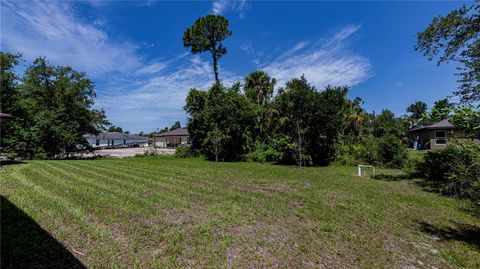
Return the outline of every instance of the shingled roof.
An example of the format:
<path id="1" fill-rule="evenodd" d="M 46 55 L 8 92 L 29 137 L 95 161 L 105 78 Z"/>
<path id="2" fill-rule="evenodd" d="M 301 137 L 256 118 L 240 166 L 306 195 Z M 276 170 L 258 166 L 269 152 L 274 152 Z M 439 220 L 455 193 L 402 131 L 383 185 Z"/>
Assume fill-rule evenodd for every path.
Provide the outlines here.
<path id="1" fill-rule="evenodd" d="M 158 134 L 153 135 L 156 137 L 179 136 L 188 136 L 189 134 L 187 128 L 178 128 L 171 131 L 165 132 Z"/>
<path id="2" fill-rule="evenodd" d="M 436 123 L 430 125 L 417 127 L 410 130 L 409 131 L 428 130 L 448 130 L 455 129 L 458 128 L 453 125 L 453 123 L 452 125 L 448 119 L 444 119 Z"/>

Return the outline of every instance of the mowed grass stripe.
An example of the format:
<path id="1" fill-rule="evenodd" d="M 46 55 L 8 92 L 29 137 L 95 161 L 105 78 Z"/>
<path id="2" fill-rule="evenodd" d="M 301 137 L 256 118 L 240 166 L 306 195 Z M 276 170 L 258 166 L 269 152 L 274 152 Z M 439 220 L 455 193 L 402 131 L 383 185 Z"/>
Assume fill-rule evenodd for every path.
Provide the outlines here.
<path id="1" fill-rule="evenodd" d="M 280 214 L 282 207 L 278 206 L 286 204 L 288 197 L 282 194 L 273 197 L 275 194 L 243 192 L 239 193 L 237 189 L 226 188 L 225 184 L 218 184 L 218 186 L 212 181 L 206 187 L 202 182 L 200 186 L 196 186 L 194 190 L 188 191 L 192 186 L 189 184 L 194 184 L 198 185 L 195 180 L 188 182 L 182 182 L 182 180 L 168 178 L 168 181 L 172 183 L 170 190 L 168 203 L 167 207 L 165 201 L 159 201 L 161 206 L 169 208 L 174 207 L 187 208 L 191 205 L 185 202 L 181 203 L 171 203 L 171 200 L 183 201 L 188 200 L 195 200 L 196 204 L 203 203 L 214 203 L 214 206 L 209 208 L 211 215 L 234 206 L 241 206 L 242 210 L 246 212 L 244 215 L 248 212 L 258 212 L 263 211 L 262 215 Z M 123 168 L 121 169 L 116 169 L 115 174 L 121 171 L 125 171 L 125 173 L 131 175 L 132 169 Z M 141 173 L 147 169 L 139 171 L 141 175 L 148 177 L 152 177 L 152 173 Z M 99 165 L 94 170 L 103 168 L 110 170 L 108 166 Z M 266 200 L 261 198 L 272 195 L 271 199 Z M 86 164 L 76 164 L 83 167 Z M 176 199 L 172 199 L 174 195 Z M 104 170 L 100 170 L 102 173 Z"/>
<path id="2" fill-rule="evenodd" d="M 378 268 L 434 267 L 441 268 L 478 268 L 480 255 L 474 243 L 468 243 L 461 238 L 443 238 L 441 234 L 435 234 L 442 239 L 438 241 L 420 227 L 419 221 L 428 223 L 431 227 L 454 232 L 470 225 L 480 228 L 478 218 L 461 209 L 464 201 L 453 200 L 423 191 L 411 181 L 385 181 L 354 177 L 352 168 L 338 167 L 298 168 L 248 163 L 226 163 L 218 164 L 195 159 L 181 159 L 162 157 L 143 157 L 139 158 L 62 161 L 29 161 L 21 165 L 13 165 L 0 170 L 2 193 L 58 239 L 88 254 L 79 258 L 90 268 L 162 268 L 187 267 L 220 268 L 241 266 L 260 268 L 275 267 Z M 59 196 L 75 206 L 80 206 L 87 222 L 104 229 L 98 232 L 83 230 L 83 221 L 68 212 L 55 196 Z M 53 195 L 38 194 L 31 184 L 38 185 Z M 31 182 L 26 185 L 19 180 L 17 169 Z M 63 233 L 56 231 L 63 221 Z"/>
<path id="3" fill-rule="evenodd" d="M 84 236 L 88 236 L 90 239 L 94 239 L 98 237 L 98 235 L 104 235 L 109 233 L 97 224 L 96 222 L 89 218 L 85 211 L 77 204 L 71 202 L 70 200 L 58 195 L 51 191 L 46 189 L 43 187 L 26 178 L 28 176 L 26 172 L 30 171 L 29 168 L 17 171 L 12 171 L 11 175 L 22 184 L 30 188 L 34 194 L 43 198 L 43 200 L 48 201 L 51 207 L 47 208 L 51 210 L 58 206 L 58 212 L 62 212 L 62 219 L 69 219 L 65 214 L 66 211 L 68 216 L 79 220 L 71 223 L 79 226 L 77 227 L 84 232 Z M 32 170 L 34 176 L 38 176 L 40 175 Z M 45 206 L 41 207 L 45 209 Z"/>
<path id="4" fill-rule="evenodd" d="M 176 180 L 175 183 L 178 183 L 178 180 L 182 180 L 188 182 L 196 181 L 201 180 L 216 180 L 213 178 L 192 178 L 192 174 L 196 174 L 200 171 L 195 170 L 187 172 L 182 172 L 182 170 L 186 168 L 175 165 L 163 164 L 159 162 L 155 163 L 147 164 L 136 161 L 129 162 L 118 162 L 116 167 L 123 168 L 123 171 L 136 171 L 145 174 L 150 177 L 154 177 L 162 179 L 172 180 Z"/>
<path id="5" fill-rule="evenodd" d="M 49 164 L 44 164 L 44 165 L 35 167 L 35 169 L 24 169 L 25 176 L 35 177 L 37 178 L 34 183 L 45 189 L 49 189 L 56 196 L 67 201 L 64 197 L 68 197 L 69 204 L 73 205 L 85 215 L 93 219 L 97 216 L 88 212 L 94 212 L 90 209 L 96 209 L 99 203 L 98 202 L 99 194 L 92 197 L 92 193 L 97 193 L 97 187 L 86 184 L 79 184 L 66 179 L 62 175 L 56 174 L 51 170 L 52 166 L 48 168 Z M 117 196 L 111 196 L 109 199 L 115 198 Z"/>
<path id="6" fill-rule="evenodd" d="M 105 212 L 91 211 L 99 206 L 99 202 L 94 198 L 99 196 L 91 193 L 89 189 L 85 189 L 83 184 L 78 184 L 70 187 L 79 189 L 77 193 L 69 189 L 68 196 L 68 200 L 51 192 L 47 197 L 51 201 L 62 206 L 56 211 L 63 213 L 59 216 L 60 220 L 59 222 L 62 226 L 67 225 L 67 233 L 78 234 L 77 227 L 81 232 L 83 240 L 75 240 L 74 246 L 80 246 L 83 251 L 89 251 L 90 248 L 94 252 L 101 252 L 99 253 L 92 253 L 92 255 L 103 255 L 104 258 L 111 257 L 122 254 L 120 250 L 125 243 L 125 240 L 129 240 L 123 231 L 118 230 L 122 225 L 118 223 L 124 220 L 126 214 L 120 214 L 119 209 L 123 209 L 118 204 L 112 203 L 107 204 Z M 63 180 L 47 170 L 41 169 L 42 174 L 38 174 L 39 168 L 37 165 L 30 176 L 40 176 L 39 179 L 44 179 L 39 175 L 44 175 L 49 178 L 54 178 L 53 183 L 49 188 L 62 192 L 62 187 L 68 188 L 70 184 L 58 184 Z M 88 242 L 97 241 L 108 242 L 109 247 L 99 249 L 94 246 L 90 246 Z M 135 205 L 129 210 L 123 210 L 121 211 L 130 213 L 139 207 Z M 46 189 L 35 184 L 36 189 Z M 30 171 L 30 169 L 23 169 L 24 173 Z M 56 207 L 50 205 L 48 209 L 53 209 Z M 113 216 L 119 215 L 116 219 Z M 119 234 L 122 234 L 119 241 Z M 105 200 L 112 199 L 110 197 Z M 71 219 L 72 218 L 76 219 L 76 221 Z"/>
<path id="7" fill-rule="evenodd" d="M 114 189 L 117 196 L 120 200 L 117 200 L 114 204 L 118 205 L 122 211 L 134 212 L 137 214 L 141 213 L 150 214 L 161 205 L 171 203 L 171 206 L 178 205 L 183 202 L 176 197 L 173 197 L 167 192 L 165 187 L 161 185 L 159 189 L 150 188 L 141 184 L 137 180 L 131 183 L 127 180 L 121 181 L 123 186 L 119 188 L 117 187 L 122 184 L 114 185 L 118 180 L 119 173 L 116 171 L 114 176 L 105 175 L 113 171 L 107 171 L 100 168 L 94 168 L 86 170 L 70 164 L 63 163 L 61 166 L 68 166 L 64 169 L 70 169 L 81 174 L 79 177 L 84 179 L 93 178 L 93 180 L 106 179 L 112 180 L 112 186 L 107 186 L 106 188 Z M 107 199 L 103 199 L 107 205 L 113 204 Z M 125 178 L 132 179 L 131 174 Z M 124 210 L 123 207 L 127 207 Z"/>
<path id="8" fill-rule="evenodd" d="M 48 164 L 50 171 L 44 170 L 45 173 L 49 173 L 53 176 L 59 176 L 57 183 L 69 189 L 73 193 L 80 195 L 84 204 L 92 208 L 97 208 L 100 204 L 100 208 L 106 211 L 110 210 L 112 203 L 116 205 L 123 205 L 118 209 L 127 212 L 142 206 L 146 206 L 145 200 L 141 199 L 134 194 L 130 193 L 123 188 L 117 189 L 114 184 L 110 185 L 96 182 L 103 182 L 93 178 L 76 174 L 74 176 L 70 173 L 75 173 L 74 171 L 62 169 L 63 164 L 58 167 L 52 166 Z M 53 174 L 51 170 L 55 171 L 60 174 Z M 96 195 L 92 198 L 92 193 Z"/>
<path id="9" fill-rule="evenodd" d="M 272 182 L 264 179 L 252 181 L 248 178 L 239 178 L 235 173 L 231 174 L 227 174 L 222 171 L 218 172 L 214 172 L 217 164 L 206 163 L 211 167 L 207 169 L 194 170 L 189 173 L 178 173 L 179 169 L 184 169 L 184 168 L 171 165 L 158 163 L 147 165 L 138 165 L 131 159 L 128 168 L 127 168 L 122 165 L 124 173 L 129 173 L 129 171 L 136 171 L 148 177 L 160 178 L 164 181 L 164 176 L 177 187 L 191 187 L 190 185 L 198 186 L 198 191 L 205 191 L 205 189 L 217 189 L 223 191 L 238 191 L 238 188 L 245 183 L 264 185 L 268 187 Z M 305 187 L 305 182 L 303 181 L 298 182 L 298 180 L 292 184 L 291 178 L 288 182 L 293 187 Z M 148 170 L 153 172 L 147 174 L 144 172 Z M 234 174 L 237 178 L 231 178 Z M 163 165 L 169 166 L 164 169 Z M 176 180 L 171 181 L 172 177 Z M 198 160 L 200 162 L 204 162 L 206 161 Z"/>
<path id="10" fill-rule="evenodd" d="M 76 164 L 76 165 L 85 167 L 85 170 L 95 170 L 86 173 L 93 173 L 96 177 L 97 175 L 105 172 L 114 175 L 114 177 L 120 177 L 125 176 L 124 174 L 128 174 L 127 179 L 135 179 L 134 188 L 139 188 L 147 192 L 147 197 L 144 198 L 155 208 L 164 209 L 177 207 L 178 208 L 188 208 L 192 205 L 185 201 L 189 200 L 193 200 L 197 199 L 197 203 L 202 201 L 203 194 L 201 190 L 211 192 L 213 187 L 206 187 L 191 189 L 191 186 L 182 184 L 181 185 L 179 180 L 167 178 L 170 183 L 166 193 L 165 191 L 165 186 L 164 182 L 162 184 L 158 184 L 158 181 L 151 181 L 147 180 L 146 182 L 151 185 L 160 185 L 163 188 L 159 190 L 153 186 L 151 187 L 147 186 L 143 187 L 137 182 L 147 177 L 152 175 L 148 173 L 144 174 L 140 173 L 144 176 L 132 175 L 132 171 L 125 169 L 125 173 L 121 172 L 123 169 L 116 169 L 116 171 L 104 170 L 102 166 L 92 168 L 83 166 L 86 164 Z M 153 214 L 149 209 L 143 211 L 147 214 Z M 219 186 L 218 191 L 215 195 L 223 189 Z M 217 199 L 215 196 L 210 199 Z M 143 209 L 141 208 L 136 210 L 139 211 Z M 163 177 L 162 181 L 165 181 Z"/>
<path id="11" fill-rule="evenodd" d="M 108 166 L 98 165 L 98 167 L 92 169 L 96 171 L 110 173 L 118 176 L 127 175 L 129 176 L 125 180 L 131 178 L 135 180 L 135 182 L 141 181 L 153 186 L 168 186 L 168 191 L 172 194 L 176 194 L 180 196 L 199 196 L 198 193 L 206 190 L 210 192 L 210 190 L 219 191 L 225 191 L 225 186 L 219 185 L 212 181 L 208 181 L 188 180 L 186 176 L 178 176 L 174 177 L 156 173 L 144 172 L 149 169 L 135 168 L 129 168 L 117 167 L 116 171 L 109 171 Z M 83 166 L 80 163 L 79 166 Z M 160 185 L 159 182 L 163 182 Z"/>
<path id="12" fill-rule="evenodd" d="M 160 201 L 169 202 L 173 202 L 172 205 L 180 205 L 177 203 L 183 203 L 183 199 L 179 200 L 177 199 L 183 195 L 187 192 L 186 191 L 181 193 L 182 195 L 178 195 L 174 198 L 174 194 L 183 189 L 179 184 L 179 180 L 165 177 L 156 178 L 160 180 L 151 179 L 152 175 L 148 173 L 136 173 L 130 169 L 125 169 L 119 168 L 114 171 L 110 170 L 105 166 L 99 165 L 95 167 L 87 167 L 83 164 L 74 164 L 79 167 L 74 168 L 76 169 L 87 168 L 91 171 L 84 171 L 82 172 L 92 174 L 98 177 L 109 178 L 115 178 L 127 184 L 131 190 L 138 190 L 143 194 L 148 193 L 149 196 L 155 197 L 160 199 Z"/>

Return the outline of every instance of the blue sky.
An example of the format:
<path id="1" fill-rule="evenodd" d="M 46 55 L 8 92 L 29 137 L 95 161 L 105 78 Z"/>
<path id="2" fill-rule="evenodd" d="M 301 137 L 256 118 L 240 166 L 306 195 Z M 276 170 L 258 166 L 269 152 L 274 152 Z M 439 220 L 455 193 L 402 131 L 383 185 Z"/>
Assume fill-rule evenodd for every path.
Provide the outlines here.
<path id="1" fill-rule="evenodd" d="M 68 65 L 85 72 L 95 82 L 97 95 L 96 107 L 105 109 L 110 122 L 132 132 L 151 131 L 171 125 L 178 119 L 185 125 L 187 116 L 183 110 L 185 97 L 190 88 L 206 89 L 213 81 L 210 54 L 192 55 L 182 44 L 183 31 L 192 25 L 197 18 L 209 14 L 221 14 L 228 18 L 233 35 L 224 43 L 229 52 L 220 60 L 220 80 L 229 85 L 240 80 L 248 73 L 255 70 L 265 70 L 277 79 L 280 87 L 289 79 L 303 75 L 320 90 L 327 84 L 351 86 L 350 97 L 360 96 L 365 102 L 364 107 L 369 111 L 387 108 L 399 115 L 405 113 L 405 108 L 414 101 L 421 100 L 430 105 L 436 100 L 449 96 L 456 87 L 455 68 L 453 64 L 438 66 L 413 50 L 417 32 L 423 30 L 435 15 L 446 14 L 452 9 L 460 6 L 462 2 L 411 2 L 377 1 L 373 2 L 279 1 L 221 1 L 179 1 L 175 2 L 153 1 L 99 1 L 1 2 L 1 50 L 23 54 L 27 61 L 18 68 L 19 73 L 35 56 L 46 56 L 53 64 Z"/>

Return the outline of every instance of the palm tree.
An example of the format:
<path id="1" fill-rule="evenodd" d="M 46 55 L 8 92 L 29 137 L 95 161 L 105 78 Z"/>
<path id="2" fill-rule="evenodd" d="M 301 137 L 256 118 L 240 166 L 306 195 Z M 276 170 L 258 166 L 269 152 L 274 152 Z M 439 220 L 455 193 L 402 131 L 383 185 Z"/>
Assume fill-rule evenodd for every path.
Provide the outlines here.
<path id="1" fill-rule="evenodd" d="M 257 130 L 262 138 L 264 134 L 264 128 L 267 123 L 266 122 L 262 122 L 262 118 L 265 119 L 265 113 L 268 113 L 268 109 L 267 105 L 272 97 L 276 80 L 275 78 L 271 78 L 266 72 L 262 71 L 254 71 L 246 76 L 244 79 L 244 92 L 246 97 L 253 103 L 257 104 Z"/>
<path id="2" fill-rule="evenodd" d="M 256 103 L 258 107 L 265 105 L 269 100 L 273 94 L 274 87 L 276 83 L 276 79 L 269 76 L 267 72 L 261 71 L 254 71 L 246 76 L 244 80 L 244 90 L 246 97 L 252 101 L 252 102 Z"/>

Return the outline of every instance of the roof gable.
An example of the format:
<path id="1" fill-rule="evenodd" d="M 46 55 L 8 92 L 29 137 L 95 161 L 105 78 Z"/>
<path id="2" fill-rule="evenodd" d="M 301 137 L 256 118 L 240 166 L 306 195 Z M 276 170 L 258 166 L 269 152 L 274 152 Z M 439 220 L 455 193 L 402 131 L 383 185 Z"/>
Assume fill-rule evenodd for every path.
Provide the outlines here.
<path id="1" fill-rule="evenodd" d="M 444 130 L 442 129 L 448 130 L 453 129 L 457 129 L 457 127 L 450 123 L 449 119 L 444 119 L 436 123 L 430 125 L 414 128 L 408 131 L 427 130 Z"/>

